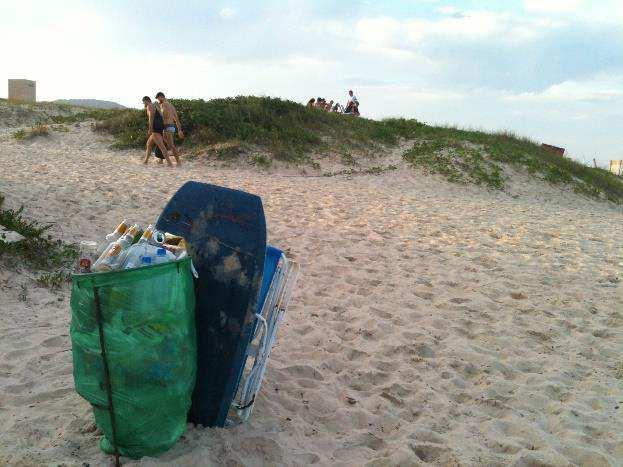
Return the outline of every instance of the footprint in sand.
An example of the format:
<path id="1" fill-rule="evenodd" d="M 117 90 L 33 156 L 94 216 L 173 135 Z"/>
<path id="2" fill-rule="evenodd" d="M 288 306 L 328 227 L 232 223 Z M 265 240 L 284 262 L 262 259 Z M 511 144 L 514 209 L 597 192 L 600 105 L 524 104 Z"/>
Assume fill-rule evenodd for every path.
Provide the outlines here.
<path id="1" fill-rule="evenodd" d="M 35 385 L 32 381 L 20 384 L 15 384 L 6 386 L 4 390 L 8 393 L 12 394 L 17 395 L 21 394 L 31 389 Z"/>
<path id="2" fill-rule="evenodd" d="M 410 447 L 416 456 L 422 461 L 426 463 L 443 463 L 445 466 L 448 455 L 451 451 L 448 447 L 433 444 L 423 443 L 422 444 L 416 443 L 411 443 Z M 446 465 L 453 465 L 453 463 L 449 463 Z"/>
<path id="3" fill-rule="evenodd" d="M 305 378 L 314 380 L 319 381 L 324 381 L 324 377 L 322 373 L 315 368 L 308 365 L 293 365 L 284 368 L 281 370 L 297 378 Z"/>
<path id="4" fill-rule="evenodd" d="M 68 336 L 66 335 L 58 335 L 60 336 L 56 336 L 45 339 L 41 344 L 42 346 L 47 347 L 58 347 L 65 346 L 69 344 Z"/>

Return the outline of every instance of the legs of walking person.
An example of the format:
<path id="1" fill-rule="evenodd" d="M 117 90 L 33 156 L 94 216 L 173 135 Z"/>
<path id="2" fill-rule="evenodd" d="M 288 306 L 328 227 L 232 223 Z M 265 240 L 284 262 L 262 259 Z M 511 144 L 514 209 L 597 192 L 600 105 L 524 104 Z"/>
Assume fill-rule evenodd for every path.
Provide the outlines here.
<path id="1" fill-rule="evenodd" d="M 151 137 L 155 138 L 154 139 L 155 144 L 159 147 L 163 155 L 167 162 L 167 165 L 172 166 L 172 163 L 169 156 L 168 151 L 164 142 L 162 134 L 158 133 L 152 133 Z"/>
<path id="2" fill-rule="evenodd" d="M 165 158 L 169 166 L 172 166 L 171 160 L 170 160 L 167 149 L 165 145 L 161 133 L 152 133 L 149 137 L 146 146 L 145 158 L 144 159 L 144 164 L 147 164 L 151 155 L 151 151 L 154 145 L 157 145 L 160 150 Z"/>
<path id="3" fill-rule="evenodd" d="M 152 138 L 150 134 L 146 143 L 146 145 L 145 156 L 143 162 L 145 164 L 147 164 L 151 155 L 151 151 L 154 144 L 154 143 Z"/>
<path id="4" fill-rule="evenodd" d="M 175 146 L 173 133 L 165 130 L 164 135 L 164 141 L 166 145 L 169 149 L 171 149 L 173 157 L 175 158 L 177 165 L 181 165 L 180 155 L 178 150 L 176 146 Z"/>

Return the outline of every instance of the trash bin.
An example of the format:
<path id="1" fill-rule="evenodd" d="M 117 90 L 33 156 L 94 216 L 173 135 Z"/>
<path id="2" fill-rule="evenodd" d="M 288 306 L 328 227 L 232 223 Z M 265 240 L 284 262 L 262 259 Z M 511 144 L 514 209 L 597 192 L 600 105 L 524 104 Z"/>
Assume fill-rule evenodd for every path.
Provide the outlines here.
<path id="1" fill-rule="evenodd" d="M 93 407 L 96 423 L 104 435 L 99 446 L 107 453 L 137 458 L 157 455 L 169 449 L 184 432 L 196 374 L 195 296 L 190 259 L 134 269 L 88 274 L 77 274 L 72 277 L 71 312 L 71 335 L 75 388 Z"/>

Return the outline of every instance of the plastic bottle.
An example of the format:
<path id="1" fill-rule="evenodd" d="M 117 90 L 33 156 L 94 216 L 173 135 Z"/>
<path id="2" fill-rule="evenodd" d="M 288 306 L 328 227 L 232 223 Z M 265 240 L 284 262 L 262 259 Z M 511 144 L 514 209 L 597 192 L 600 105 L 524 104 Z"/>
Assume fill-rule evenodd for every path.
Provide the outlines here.
<path id="1" fill-rule="evenodd" d="M 137 223 L 126 231 L 126 233 L 117 240 L 109 244 L 102 254 L 95 263 L 92 269 L 95 271 L 104 271 L 118 269 L 124 262 L 134 237 L 140 228 Z"/>
<path id="2" fill-rule="evenodd" d="M 161 231 L 157 230 L 154 229 L 152 239 L 151 237 L 150 243 L 153 245 L 160 246 L 164 244 L 166 239 L 165 233 Z"/>
<path id="3" fill-rule="evenodd" d="M 116 241 L 120 239 L 126 232 L 128 228 L 127 220 L 125 218 L 117 227 L 114 231 L 110 233 L 105 236 L 105 241 L 101 245 L 98 251 L 98 258 L 102 254 L 111 243 Z"/>
<path id="4" fill-rule="evenodd" d="M 76 273 L 83 274 L 90 273 L 93 262 L 98 256 L 97 254 L 98 246 L 97 242 L 91 241 L 81 241 L 79 251 L 79 258 L 75 270 Z"/>
<path id="5" fill-rule="evenodd" d="M 128 228 L 127 221 L 125 218 L 117 227 L 113 232 L 108 234 L 105 237 L 109 244 L 110 243 L 117 240 L 126 232 Z"/>
<path id="6" fill-rule="evenodd" d="M 171 252 L 164 248 L 157 248 L 156 253 L 154 259 L 154 263 L 156 264 L 160 264 L 176 260 L 176 256 Z"/>
<path id="7" fill-rule="evenodd" d="M 126 257 L 123 267 L 125 269 L 130 269 L 142 266 L 141 265 L 141 258 L 144 256 L 152 256 L 153 250 L 149 244 L 154 232 L 152 225 L 149 225 L 145 230 L 138 242 L 131 246 Z"/>

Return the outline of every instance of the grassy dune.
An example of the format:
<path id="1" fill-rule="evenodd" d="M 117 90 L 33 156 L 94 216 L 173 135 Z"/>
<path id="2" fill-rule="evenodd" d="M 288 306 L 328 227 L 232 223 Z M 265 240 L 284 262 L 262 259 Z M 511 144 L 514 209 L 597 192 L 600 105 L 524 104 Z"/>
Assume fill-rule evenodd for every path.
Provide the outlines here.
<path id="1" fill-rule="evenodd" d="M 412 119 L 387 119 L 379 121 L 362 118 L 355 118 L 308 108 L 295 102 L 269 97 L 240 96 L 235 98 L 215 99 L 209 101 L 177 99 L 171 100 L 178 109 L 187 137 L 183 145 L 198 148 L 208 147 L 220 157 L 235 157 L 249 147 L 260 147 L 266 150 L 266 155 L 255 155 L 253 161 L 259 167 L 269 166 L 272 160 L 277 160 L 301 164 L 311 163 L 310 152 L 334 151 L 348 158 L 354 158 L 356 153 L 373 152 L 381 154 L 385 148 L 394 146 L 400 141 L 408 141 L 412 147 L 402 155 L 405 162 L 426 172 L 442 174 L 451 181 L 459 183 L 475 183 L 495 189 L 504 189 L 503 165 L 507 164 L 523 168 L 546 182 L 569 185 L 578 193 L 619 203 L 623 202 L 623 179 L 604 170 L 585 166 L 571 159 L 552 155 L 535 142 L 506 132 L 493 133 L 427 125 Z M 45 111 L 40 122 L 65 123 L 88 119 L 98 120 L 97 129 L 112 134 L 116 140 L 114 146 L 118 148 L 142 148 L 146 141 L 147 122 L 143 110 L 130 109 L 118 110 L 85 109 L 59 104 L 44 103 Z"/>
<path id="2" fill-rule="evenodd" d="M 205 100 L 173 100 L 188 135 L 186 145 L 206 145 L 230 141 L 264 146 L 276 159 L 303 163 L 307 152 L 334 149 L 348 150 L 373 145 L 394 145 L 401 140 L 413 140 L 413 147 L 403 155 L 405 161 L 428 172 L 442 174 L 452 181 L 462 183 L 471 182 L 499 189 L 504 187 L 502 164 L 510 164 L 522 167 L 547 182 L 558 184 L 570 184 L 576 192 L 619 203 L 623 201 L 623 180 L 605 170 L 588 167 L 573 160 L 552 155 L 533 141 L 507 133 L 491 133 L 446 127 L 430 126 L 411 119 L 389 119 L 378 121 L 335 114 L 307 108 L 294 102 L 273 98 L 241 97 Z M 146 120 L 143 112 L 138 110 L 115 111 L 98 126 L 117 137 L 117 147 L 142 147 L 146 139 Z"/>

